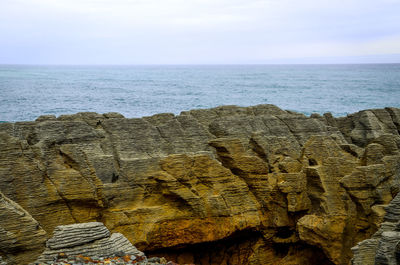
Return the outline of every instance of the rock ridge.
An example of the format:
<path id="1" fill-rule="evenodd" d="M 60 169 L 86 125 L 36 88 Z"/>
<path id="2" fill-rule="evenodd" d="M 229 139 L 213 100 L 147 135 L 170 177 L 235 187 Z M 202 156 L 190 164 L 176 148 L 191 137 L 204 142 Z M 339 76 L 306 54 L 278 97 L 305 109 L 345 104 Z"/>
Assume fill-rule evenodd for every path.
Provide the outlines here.
<path id="1" fill-rule="evenodd" d="M 392 108 L 365 110 L 343 117 L 335 118 L 330 114 L 306 116 L 270 105 L 260 105 L 251 107 L 224 106 L 211 109 L 184 111 L 180 115 L 159 114 L 148 117 L 128 119 L 119 114 L 78 113 L 73 115 L 43 116 L 32 122 L 0 123 L 0 191 L 12 202 L 31 216 L 30 220 L 42 229 L 34 246 L 37 253 L 45 247 L 44 240 L 58 235 L 56 226 L 100 221 L 113 233 L 120 233 L 141 250 L 157 255 L 161 253 L 169 259 L 179 263 L 213 264 L 313 264 L 320 262 L 327 264 L 348 264 L 353 255 L 350 249 L 361 241 L 371 237 L 381 225 L 386 214 L 387 218 L 394 214 L 387 206 L 400 190 L 400 109 Z M 2 246 L 0 256 L 8 260 L 35 260 L 34 254 Z M 11 231 L 9 225 L 0 222 L 0 230 Z M 10 240 L 10 233 L 0 233 L 1 239 Z M 73 236 L 64 240 L 74 245 Z M 195 251 L 197 247 L 202 248 L 202 256 Z M 230 244 L 218 243 L 230 239 Z M 93 234 L 87 229 L 89 240 Z M 56 239 L 53 248 L 58 248 Z"/>

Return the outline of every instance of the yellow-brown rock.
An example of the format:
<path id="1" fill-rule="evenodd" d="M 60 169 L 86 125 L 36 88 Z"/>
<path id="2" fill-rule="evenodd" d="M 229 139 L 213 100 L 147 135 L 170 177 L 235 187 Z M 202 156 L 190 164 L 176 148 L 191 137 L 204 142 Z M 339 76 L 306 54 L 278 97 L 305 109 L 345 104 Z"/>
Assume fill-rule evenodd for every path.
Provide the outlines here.
<path id="1" fill-rule="evenodd" d="M 8 260 L 8 264 L 23 264 L 35 259 L 40 254 L 46 240 L 46 232 L 42 229 L 37 221 L 33 219 L 31 215 L 14 202 L 5 196 L 0 192 L 0 256 Z"/>
<path id="2" fill-rule="evenodd" d="M 44 235 L 51 237 L 55 226 L 82 222 L 101 221 L 113 232 L 121 232 L 139 249 L 149 254 L 164 256 L 181 263 L 210 264 L 348 264 L 352 256 L 351 247 L 370 236 L 377 230 L 385 215 L 385 207 L 400 190 L 400 110 L 393 108 L 364 111 L 336 119 L 331 114 L 306 116 L 301 114 L 282 110 L 270 104 L 245 108 L 230 106 L 184 112 L 179 115 L 161 114 L 139 119 L 127 119 L 118 114 L 81 113 L 56 117 L 43 116 L 32 122 L 0 123 L 0 191 L 30 214 L 30 223 L 37 223 L 44 231 L 20 230 L 32 234 L 41 234 L 29 245 L 38 252 L 21 251 L 18 255 L 11 247 L 4 246 L 0 252 L 7 260 L 20 259 L 24 263 L 35 259 L 30 253 L 39 253 L 44 247 Z M 23 232 L 16 240 L 21 243 L 24 239 Z"/>

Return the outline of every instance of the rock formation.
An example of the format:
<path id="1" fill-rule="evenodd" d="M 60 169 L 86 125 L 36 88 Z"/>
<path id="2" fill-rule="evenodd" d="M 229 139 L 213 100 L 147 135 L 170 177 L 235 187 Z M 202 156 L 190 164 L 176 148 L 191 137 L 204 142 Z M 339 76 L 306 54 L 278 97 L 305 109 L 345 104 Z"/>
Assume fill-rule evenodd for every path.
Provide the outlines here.
<path id="1" fill-rule="evenodd" d="M 352 250 L 354 252 L 354 256 L 352 260 L 352 265 L 395 265 L 400 264 L 400 194 L 399 192 L 386 209 L 386 214 L 382 223 L 378 231 L 369 239 L 367 239 L 357 244 Z"/>
<path id="2" fill-rule="evenodd" d="M 36 258 L 40 253 L 43 247 L 42 245 L 46 240 L 46 232 L 42 229 L 37 221 L 33 219 L 31 215 L 14 202 L 5 196 L 0 191 L 0 264 L 3 263 L 1 255 L 10 263 L 21 264 L 27 263 L 29 261 Z"/>
<path id="3" fill-rule="evenodd" d="M 110 234 L 109 230 L 101 223 L 97 222 L 89 222 L 91 223 L 86 223 L 58 226 L 54 231 L 53 237 L 47 241 L 45 250 L 35 263 L 53 262 L 61 252 L 64 256 L 74 256 L 81 255 L 89 257 L 93 256 L 102 257 L 108 257 L 116 253 L 121 252 L 128 255 L 143 256 L 144 254 L 136 249 L 122 234 L 118 233 Z"/>
<path id="4" fill-rule="evenodd" d="M 385 215 L 385 208 L 399 191 L 400 181 L 400 109 L 390 108 L 362 111 L 345 117 L 335 118 L 330 114 L 306 116 L 269 105 L 250 107 L 225 106 L 212 109 L 183 112 L 179 115 L 161 114 L 143 118 L 127 119 L 118 114 L 79 113 L 74 115 L 41 116 L 35 122 L 0 123 L 0 191 L 30 214 L 50 238 L 56 226 L 77 223 L 100 221 L 112 232 L 122 234 L 140 250 L 152 255 L 164 256 L 179 263 L 216 264 L 348 264 L 352 256 L 351 247 L 375 234 Z M 31 257 L 11 251 L 7 246 L 0 249 L 0 255 L 10 260 L 16 256 Z M 44 249 L 44 240 L 36 240 L 35 249 Z"/>

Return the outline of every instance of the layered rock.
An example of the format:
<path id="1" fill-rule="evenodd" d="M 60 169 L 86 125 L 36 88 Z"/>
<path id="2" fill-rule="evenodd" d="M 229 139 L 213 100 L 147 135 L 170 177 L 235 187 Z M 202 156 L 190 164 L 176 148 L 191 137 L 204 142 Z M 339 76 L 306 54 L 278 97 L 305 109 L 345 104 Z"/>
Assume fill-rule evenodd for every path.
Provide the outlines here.
<path id="1" fill-rule="evenodd" d="M 205 110 L 192 110 L 179 115 L 161 114 L 139 119 L 126 119 L 115 113 L 104 114 L 84 113 L 56 117 L 43 116 L 32 122 L 24 122 L 0 124 L 0 190 L 32 215 L 51 236 L 56 226 L 81 222 L 102 221 L 110 231 L 122 233 L 138 248 L 151 254 L 166 256 L 180 263 L 213 264 L 307 264 L 323 263 L 347 264 L 352 256 L 351 247 L 374 234 L 385 216 L 385 207 L 399 191 L 400 171 L 400 110 L 393 108 L 364 111 L 336 119 L 329 114 L 307 117 L 301 114 L 282 110 L 269 104 L 246 108 L 229 106 Z M 45 246 L 39 242 L 36 247 Z"/>
<path id="2" fill-rule="evenodd" d="M 118 233 L 110 234 L 109 230 L 101 223 L 97 222 L 89 222 L 91 223 L 86 223 L 58 226 L 54 231 L 54 235 L 46 243 L 46 248 L 42 254 L 35 263 L 44 263 L 53 261 L 61 254 L 65 256 L 75 256 L 80 255 L 89 257 L 93 256 L 100 257 L 109 257 L 117 253 L 123 253 L 127 255 L 133 255 L 139 257 L 145 255 L 136 249 L 122 234 Z"/>
<path id="3" fill-rule="evenodd" d="M 42 245 L 46 240 L 46 233 L 37 221 L 33 219 L 31 215 L 17 204 L 5 196 L 0 191 L 0 258 L 1 256 L 11 264 L 23 264 L 33 259 L 35 259 L 42 249 Z M 0 264 L 4 264 L 1 258 L 0 260 Z"/>
<path id="4" fill-rule="evenodd" d="M 352 262 L 353 265 L 395 265 L 400 263 L 400 192 L 386 208 L 386 214 L 384 218 L 384 221 L 377 232 L 369 239 L 362 241 L 352 248 L 354 255 Z"/>

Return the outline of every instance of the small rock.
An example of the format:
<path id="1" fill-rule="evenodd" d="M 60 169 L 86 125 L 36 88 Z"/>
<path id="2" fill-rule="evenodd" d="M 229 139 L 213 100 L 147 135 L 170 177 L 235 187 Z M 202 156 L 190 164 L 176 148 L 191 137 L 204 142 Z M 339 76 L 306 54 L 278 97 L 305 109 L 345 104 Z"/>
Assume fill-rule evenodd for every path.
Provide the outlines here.
<path id="1" fill-rule="evenodd" d="M 0 258 L 0 265 L 7 265 L 7 262 L 4 261 L 1 255 Z"/>
<path id="2" fill-rule="evenodd" d="M 152 258 L 148 258 L 148 262 L 159 263 L 160 263 L 160 258 L 158 257 L 150 257 Z"/>

